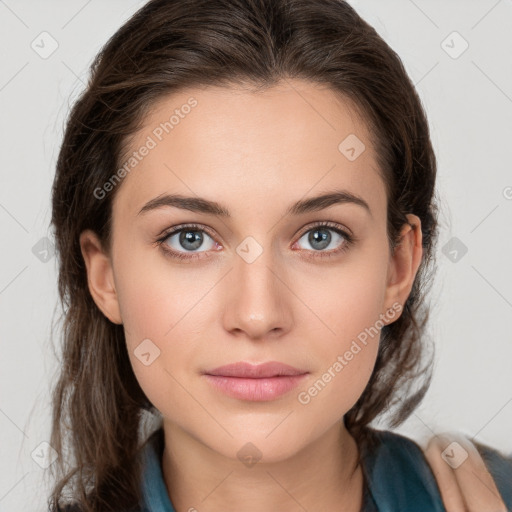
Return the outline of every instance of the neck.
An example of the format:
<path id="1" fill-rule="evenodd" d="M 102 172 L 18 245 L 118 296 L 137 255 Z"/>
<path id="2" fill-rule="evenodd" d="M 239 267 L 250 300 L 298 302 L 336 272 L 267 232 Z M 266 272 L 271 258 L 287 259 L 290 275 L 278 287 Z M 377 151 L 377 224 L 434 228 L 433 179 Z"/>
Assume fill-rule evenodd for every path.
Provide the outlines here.
<path id="1" fill-rule="evenodd" d="M 202 512 L 224 512 L 228 510 L 241 510 L 245 512 L 278 511 L 286 510 L 296 512 L 328 510 L 333 511 L 358 512 L 362 506 L 363 482 L 362 468 L 358 462 L 359 452 L 355 441 L 341 421 L 314 442 L 289 456 L 270 462 L 264 462 L 264 457 L 253 465 L 242 464 L 238 458 L 230 458 L 213 450 L 175 425 L 164 420 L 165 444 L 162 461 L 162 468 L 167 491 L 177 512 L 186 512 L 196 509 Z"/>

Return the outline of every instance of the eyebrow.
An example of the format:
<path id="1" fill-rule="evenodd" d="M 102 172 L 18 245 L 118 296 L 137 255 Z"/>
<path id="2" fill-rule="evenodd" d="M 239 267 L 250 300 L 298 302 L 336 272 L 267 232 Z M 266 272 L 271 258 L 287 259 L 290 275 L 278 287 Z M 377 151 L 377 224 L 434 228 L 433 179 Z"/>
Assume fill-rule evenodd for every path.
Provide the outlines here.
<path id="1" fill-rule="evenodd" d="M 165 207 L 173 207 L 199 213 L 229 218 L 231 217 L 229 210 L 225 207 L 217 202 L 198 197 L 189 197 L 180 195 L 168 194 L 162 194 L 147 202 L 140 210 L 137 215 L 143 214 L 153 210 Z M 337 190 L 332 192 L 301 200 L 290 206 L 285 213 L 285 215 L 299 215 L 312 212 L 320 211 L 334 205 L 341 204 L 355 204 L 361 207 L 372 217 L 372 213 L 370 207 L 364 199 L 346 190 Z"/>

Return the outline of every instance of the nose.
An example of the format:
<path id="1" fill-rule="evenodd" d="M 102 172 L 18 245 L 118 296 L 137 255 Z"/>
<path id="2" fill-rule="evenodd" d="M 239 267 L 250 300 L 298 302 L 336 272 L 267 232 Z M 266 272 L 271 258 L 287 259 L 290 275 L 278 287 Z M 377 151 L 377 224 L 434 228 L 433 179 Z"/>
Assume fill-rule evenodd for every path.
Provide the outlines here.
<path id="1" fill-rule="evenodd" d="M 272 251 L 263 250 L 256 260 L 246 259 L 242 256 L 234 258 L 234 266 L 228 276 L 224 285 L 226 289 L 226 298 L 223 316 L 224 328 L 229 332 L 238 336 L 244 336 L 253 340 L 281 336 L 290 330 L 293 322 L 292 301 L 296 300 L 290 288 L 290 277 L 288 272 L 273 259 Z"/>

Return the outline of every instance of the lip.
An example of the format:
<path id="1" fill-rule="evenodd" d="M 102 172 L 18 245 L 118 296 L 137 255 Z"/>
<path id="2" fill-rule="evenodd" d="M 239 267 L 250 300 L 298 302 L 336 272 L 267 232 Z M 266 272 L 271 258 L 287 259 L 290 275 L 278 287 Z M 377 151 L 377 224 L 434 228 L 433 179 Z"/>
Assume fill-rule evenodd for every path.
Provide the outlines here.
<path id="1" fill-rule="evenodd" d="M 309 372 L 301 370 L 279 362 L 269 362 L 257 365 L 244 362 L 240 362 L 223 366 L 204 373 L 205 379 L 216 389 L 232 397 L 243 400 L 256 401 L 266 401 L 273 400 L 289 392 L 299 384 Z"/>
<path id="2" fill-rule="evenodd" d="M 235 363 L 222 366 L 205 372 L 208 375 L 229 377 L 250 378 L 266 378 L 280 376 L 293 376 L 302 375 L 308 373 L 307 371 L 297 369 L 289 365 L 275 361 L 267 362 L 255 365 L 247 362 L 240 361 Z"/>

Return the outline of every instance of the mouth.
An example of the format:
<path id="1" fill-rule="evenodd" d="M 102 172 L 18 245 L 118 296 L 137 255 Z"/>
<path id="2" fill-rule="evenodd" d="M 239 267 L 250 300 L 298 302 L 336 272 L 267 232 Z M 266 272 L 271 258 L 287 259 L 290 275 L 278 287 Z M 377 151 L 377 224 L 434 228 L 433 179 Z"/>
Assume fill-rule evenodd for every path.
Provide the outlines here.
<path id="1" fill-rule="evenodd" d="M 240 400 L 259 401 L 268 401 L 273 400 L 289 392 L 298 385 L 310 372 L 298 369 L 286 364 L 277 362 L 271 362 L 255 365 L 244 362 L 239 362 L 204 372 L 205 378 L 215 389 Z"/>
<path id="2" fill-rule="evenodd" d="M 280 362 L 272 361 L 255 365 L 247 362 L 240 361 L 238 362 L 222 366 L 205 372 L 206 375 L 245 378 L 266 378 L 284 376 L 294 376 L 306 374 L 308 372 Z"/>

